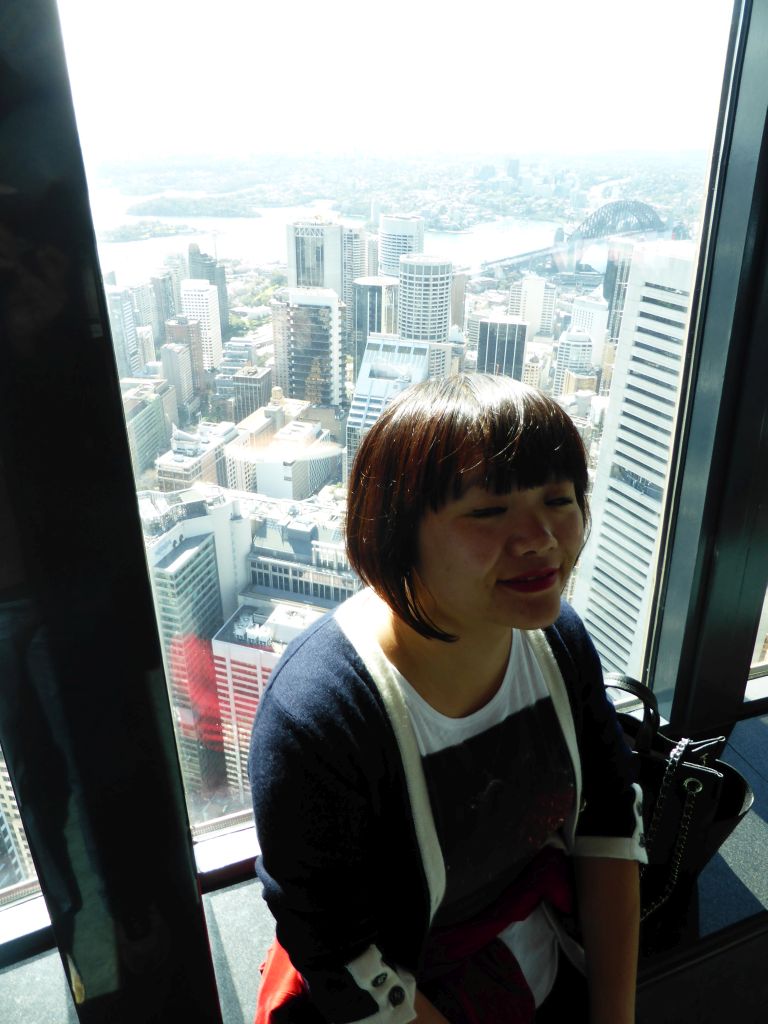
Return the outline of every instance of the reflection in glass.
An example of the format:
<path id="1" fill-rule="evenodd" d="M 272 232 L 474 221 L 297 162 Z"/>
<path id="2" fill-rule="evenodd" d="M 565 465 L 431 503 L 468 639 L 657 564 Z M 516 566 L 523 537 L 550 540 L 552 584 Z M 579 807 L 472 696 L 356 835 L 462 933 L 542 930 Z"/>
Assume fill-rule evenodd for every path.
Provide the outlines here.
<path id="1" fill-rule="evenodd" d="M 120 49 L 155 52 L 164 77 L 142 100 L 136 75 L 120 74 L 120 52 L 95 72 L 92 39 L 104 14 L 77 0 L 61 2 L 139 503 L 191 816 L 196 825 L 242 811 L 249 803 L 244 757 L 258 701 L 287 641 L 359 587 L 343 552 L 344 483 L 361 438 L 394 395 L 412 382 L 466 368 L 508 373 L 552 393 L 572 415 L 588 449 L 592 479 L 593 531 L 569 590 L 609 668 L 640 675 L 660 534 L 704 201 L 730 13 L 726 1 L 702 25 L 698 5 L 652 6 L 628 23 L 613 3 L 561 4 L 516 15 L 517 28 L 547 42 L 546 52 L 524 45 L 511 67 L 507 52 L 509 5 L 493 4 L 476 19 L 425 18 L 410 6 L 408 40 L 393 16 L 383 20 L 366 54 L 342 7 L 301 8 L 287 41 L 269 11 L 235 3 L 237 32 L 226 29 L 227 67 L 217 76 L 210 66 L 225 19 L 212 19 L 201 34 L 174 4 L 135 7 Z M 374 62 L 391 49 L 407 73 L 390 68 L 387 103 L 397 118 L 381 117 L 348 62 Z M 252 80 L 240 77 L 239 48 L 251 30 L 265 40 L 263 80 L 282 86 L 264 91 L 255 114 Z M 209 72 L 196 102 L 168 91 L 170 61 L 178 54 L 183 79 L 195 51 Z M 316 45 L 325 32 L 347 58 L 327 67 L 327 81 L 306 83 L 300 68 L 316 66 Z M 461 89 L 445 92 L 446 54 L 483 54 L 483 66 L 465 72 Z M 595 100 L 578 108 L 552 67 L 570 67 L 576 52 L 595 58 L 579 62 L 580 94 Z M 315 95 L 331 93 L 336 82 L 341 120 L 316 115 Z M 628 35 L 639 52 L 654 52 L 653 69 L 625 67 Z M 110 96 L 110 115 L 96 132 L 95 93 Z M 124 131 L 110 146 L 107 125 L 136 124 L 130 148 Z M 354 147 L 344 133 L 350 123 L 357 128 Z M 210 82 L 227 81 L 226 99 Z"/>

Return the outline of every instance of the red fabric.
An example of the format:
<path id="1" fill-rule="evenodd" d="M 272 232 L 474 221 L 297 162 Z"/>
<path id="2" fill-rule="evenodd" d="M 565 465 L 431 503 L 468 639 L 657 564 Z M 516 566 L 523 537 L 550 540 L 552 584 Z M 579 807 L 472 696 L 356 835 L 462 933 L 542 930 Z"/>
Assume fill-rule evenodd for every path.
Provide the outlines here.
<path id="1" fill-rule="evenodd" d="M 512 922 L 524 920 L 542 901 L 546 901 L 562 913 L 570 913 L 573 905 L 573 892 L 566 857 L 560 850 L 545 848 L 490 909 L 458 926 L 436 929 L 430 933 L 425 967 L 438 975 L 421 987 L 424 993 L 452 1024 L 532 1024 L 535 1018 L 535 1002 L 524 975 L 512 952 L 497 936 Z"/>
<path id="2" fill-rule="evenodd" d="M 429 937 L 426 959 L 427 963 L 434 966 L 454 964 L 473 955 L 493 940 L 512 922 L 524 920 L 544 900 L 565 915 L 571 912 L 573 903 L 572 886 L 564 852 L 546 846 L 502 895 L 493 906 L 475 918 L 447 928 L 433 930 Z"/>
<path id="3" fill-rule="evenodd" d="M 288 1021 L 288 1015 L 291 1011 L 291 1006 L 303 997 L 304 993 L 303 979 L 293 966 L 286 952 L 276 938 L 269 949 L 265 960 L 260 967 L 262 977 L 258 997 L 255 1024 L 277 1024 L 281 1021 Z"/>
<path id="4" fill-rule="evenodd" d="M 454 926 L 433 930 L 428 939 L 426 967 L 438 975 L 422 987 L 425 994 L 453 1024 L 532 1024 L 535 1016 L 534 999 L 514 955 L 497 936 L 512 922 L 524 920 L 544 899 L 564 914 L 572 911 L 573 897 L 566 857 L 561 851 L 546 847 L 491 908 L 474 919 Z M 302 1009 L 308 1009 L 303 980 L 286 953 L 275 938 L 261 967 L 262 976 L 254 1024 L 293 1024 Z"/>

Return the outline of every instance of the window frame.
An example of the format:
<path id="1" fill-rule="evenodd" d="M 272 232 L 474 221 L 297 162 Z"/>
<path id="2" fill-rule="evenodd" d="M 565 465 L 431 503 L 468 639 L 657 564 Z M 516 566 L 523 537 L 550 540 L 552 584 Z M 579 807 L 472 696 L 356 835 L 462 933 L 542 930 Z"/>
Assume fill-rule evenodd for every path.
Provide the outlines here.
<path id="1" fill-rule="evenodd" d="M 670 709 L 673 726 L 701 730 L 716 724 L 726 730 L 746 714 L 766 713 L 768 700 L 743 705 L 754 634 L 768 581 L 768 524 L 756 510 L 766 507 L 768 484 L 758 473 L 759 457 L 768 454 L 767 409 L 759 382 L 768 379 L 768 352 L 760 352 L 760 332 L 768 334 L 767 196 L 761 186 L 768 160 L 765 121 L 768 87 L 763 57 L 768 50 L 768 0 L 747 0 L 738 8 L 731 39 L 732 71 L 724 87 L 720 119 L 722 144 L 715 158 L 706 250 L 700 261 L 695 293 L 700 298 L 687 365 L 689 390 L 678 428 L 680 442 L 667 504 L 669 528 L 654 603 L 655 615 L 644 675 Z M 169 829 L 158 847 L 141 836 L 125 836 L 147 886 L 146 899 L 164 902 L 171 878 L 177 916 L 166 914 L 179 967 L 176 985 L 166 997 L 189 1022 L 220 1019 L 199 891 L 253 875 L 252 855 L 224 854 L 209 873 L 197 867 L 184 802 L 143 545 L 134 493 L 127 437 L 124 430 L 114 355 L 107 348 L 109 328 L 56 8 L 54 0 L 28 0 L 18 15 L 14 40 L 0 40 L 0 53 L 18 73 L 17 116 L 22 129 L 44 110 L 55 129 L 36 151 L 14 151 L 19 187 L 16 215 L 38 202 L 32 158 L 45 158 L 55 181 L 66 186 L 58 201 L 75 201 L 78 228 L 66 254 L 81 270 L 79 306 L 69 330 L 81 345 L 71 377 L 99 384 L 78 397 L 88 404 L 88 421 L 70 418 L 68 447 L 91 444 L 91 434 L 107 431 L 110 458 L 93 460 L 99 471 L 88 478 L 61 482 L 60 501 L 76 510 L 80 501 L 97 500 L 102 513 L 102 541 L 120 533 L 120 557 L 94 562 L 91 536 L 80 536 L 66 560 L 48 559 L 44 575 L 32 575 L 37 597 L 48 616 L 70 583 L 64 574 L 82 557 L 82 573 L 105 581 L 99 625 L 118 636 L 128 607 L 136 612 L 145 634 L 130 652 L 117 681 L 135 716 L 136 739 L 148 745 L 168 782 L 160 798 Z M 76 671 L 82 632 L 75 610 L 60 606 L 57 638 L 63 642 L 71 623 L 70 649 L 59 657 L 59 691 L 73 729 L 59 738 L 72 757 L 90 763 L 99 785 L 81 807 L 87 817 L 111 786 L 140 803 L 126 784 L 124 766 L 100 759 L 88 745 L 89 703 L 101 697 L 103 671 Z M 41 359 L 37 373 L 25 374 L 31 408 L 65 411 L 60 382 Z M 7 963 L 59 941 L 65 926 L 54 905 L 50 930 L 33 927 L 26 942 L 0 944 L 0 963 Z M 43 507 L 40 521 L 58 544 L 73 543 L 63 527 L 75 525 L 71 515 Z M 24 747 L 34 747 L 34 733 L 8 745 L 3 723 L 4 703 L 0 695 L 0 734 L 11 764 L 21 765 Z M 46 480 L 30 480 L 14 499 L 45 504 L 51 484 Z M 29 822 L 47 798 L 33 787 L 25 792 L 23 820 Z M 149 1006 L 155 997 L 151 979 L 139 979 L 134 994 Z M 127 896 L 112 875 L 102 881 L 116 906 Z M 20 470 L 25 445 L 18 456 L 4 451 L 5 471 Z M 45 857 L 37 853 L 43 892 L 51 890 Z M 14 433 L 6 415 L 0 432 L 3 449 Z M 762 424 L 757 448 L 749 427 L 758 415 Z M 30 161 L 30 179 L 25 185 L 17 162 Z M 40 248 L 46 244 L 44 225 L 38 223 Z M 12 146 L 0 151 L 2 172 Z M 117 734 L 124 725 L 116 720 L 108 726 Z M 198 999 L 201 980 L 209 995 Z M 18 61 L 19 51 L 36 59 Z M 98 855 L 110 855 L 108 842 Z"/>
<path id="2" fill-rule="evenodd" d="M 678 733 L 730 732 L 737 720 L 766 713 L 768 700 L 744 703 L 756 631 L 768 580 L 768 519 L 761 512 L 768 498 L 768 480 L 759 473 L 760 460 L 768 455 L 767 406 L 763 382 L 768 368 L 765 343 L 768 311 L 768 196 L 764 184 L 768 170 L 768 81 L 762 69 L 768 46 L 768 4 L 763 0 L 744 3 L 734 20 L 729 47 L 731 74 L 724 84 L 719 123 L 720 149 L 714 154 L 706 230 L 694 290 L 696 296 L 686 370 L 687 380 L 677 430 L 676 460 L 668 491 L 665 515 L 667 527 L 652 606 L 654 611 L 643 676 L 656 693 L 661 709 Z"/>

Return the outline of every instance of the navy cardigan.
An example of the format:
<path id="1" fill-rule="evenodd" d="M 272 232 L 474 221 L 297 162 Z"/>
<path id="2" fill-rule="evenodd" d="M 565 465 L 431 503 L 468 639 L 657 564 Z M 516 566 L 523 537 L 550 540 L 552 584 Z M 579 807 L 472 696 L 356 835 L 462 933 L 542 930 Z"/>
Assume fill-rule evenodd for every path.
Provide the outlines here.
<path id="1" fill-rule="evenodd" d="M 413 755 L 403 708 L 396 708 L 398 690 L 381 683 L 386 670 L 365 638 L 365 617 L 353 613 L 365 596 L 360 593 L 290 643 L 273 674 L 255 720 L 248 767 L 261 852 L 256 869 L 277 925 L 277 937 L 307 982 L 313 1002 L 325 1018 L 338 1024 L 362 1019 L 391 1024 L 412 1020 L 412 999 L 432 915 L 441 898 L 441 859 L 428 807 L 419 788 L 420 759 Z M 564 602 L 557 622 L 545 630 L 528 633 L 537 639 L 553 693 L 564 688 L 559 714 L 577 775 L 578 808 L 564 844 L 574 855 L 611 856 L 643 860 L 638 788 L 633 783 L 631 759 L 604 688 L 598 656 L 576 613 Z"/>

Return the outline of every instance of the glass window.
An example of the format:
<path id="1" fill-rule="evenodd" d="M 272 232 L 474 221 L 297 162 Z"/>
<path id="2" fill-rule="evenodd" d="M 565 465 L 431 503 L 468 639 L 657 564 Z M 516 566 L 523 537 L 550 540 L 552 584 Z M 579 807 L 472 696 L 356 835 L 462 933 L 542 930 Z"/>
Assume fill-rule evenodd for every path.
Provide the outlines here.
<path id="1" fill-rule="evenodd" d="M 498 1 L 460 19 L 447 17 L 441 4 L 392 2 L 369 37 L 344 3 L 303 4 L 291 15 L 234 0 L 192 19 L 187 5 L 136 0 L 128 18 L 116 1 L 59 0 L 146 547 L 191 814 L 196 826 L 248 810 L 247 781 L 240 749 L 267 678 L 290 637 L 358 586 L 344 556 L 341 526 L 345 465 L 400 380 L 475 368 L 485 356 L 479 350 L 480 324 L 523 327 L 522 355 L 490 362 L 554 395 L 574 417 L 590 454 L 593 519 L 591 537 L 569 590 L 607 666 L 639 676 L 651 606 L 691 305 L 732 4 L 649 1 L 641 12 L 604 0 L 513 8 Z M 353 288 L 394 273 L 408 252 L 441 260 L 399 277 L 398 318 L 371 303 L 370 344 L 355 355 Z M 318 84 L 301 73 L 322 44 L 360 60 L 358 77 L 344 60 L 325 62 L 321 94 L 339 101 L 318 115 Z M 407 74 L 388 76 L 384 101 L 363 86 L 365 70 L 394 57 Z M 401 111 L 394 127 L 370 113 L 382 102 Z M 292 587 L 275 558 L 304 566 Z M 258 82 L 253 77 L 254 40 L 260 40 Z M 420 92 L 435 99 L 427 110 L 416 100 Z M 282 472 L 289 451 L 294 472 Z"/>

